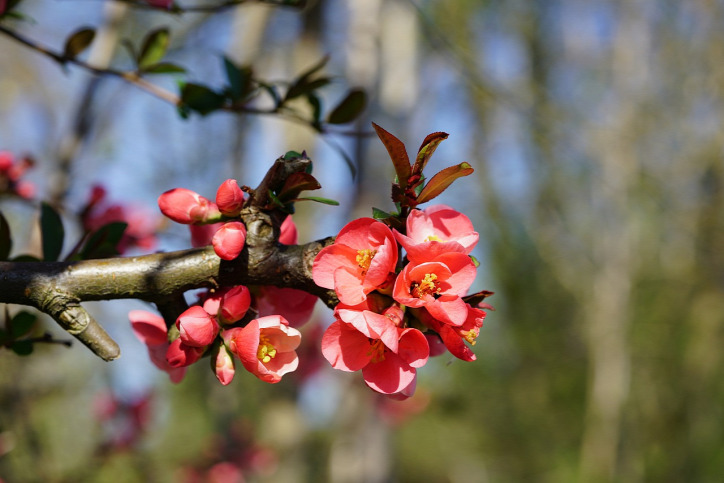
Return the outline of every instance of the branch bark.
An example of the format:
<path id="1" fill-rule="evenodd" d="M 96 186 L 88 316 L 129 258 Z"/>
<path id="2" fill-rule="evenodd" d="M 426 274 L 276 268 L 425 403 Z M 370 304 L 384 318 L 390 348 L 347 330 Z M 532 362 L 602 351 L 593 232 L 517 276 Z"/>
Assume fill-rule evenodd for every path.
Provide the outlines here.
<path id="1" fill-rule="evenodd" d="M 335 241 L 332 237 L 300 245 L 283 245 L 278 243 L 281 222 L 286 215 L 280 212 L 262 210 L 268 191 L 279 189 L 290 174 L 304 170 L 310 161 L 305 158 L 286 160 L 280 158 L 274 164 L 252 197 L 240 216 L 247 229 L 246 245 L 240 256 L 231 261 L 221 260 L 210 247 L 192 249 L 141 256 L 67 262 L 0 262 L 0 302 L 31 306 L 51 316 L 66 330 L 104 360 L 113 360 L 121 354 L 118 346 L 103 329 L 81 306 L 81 302 L 118 299 L 138 299 L 155 303 L 166 319 L 174 320 L 180 313 L 180 301 L 184 292 L 193 289 L 206 288 L 213 289 L 238 285 L 268 285 L 299 289 L 320 297 L 326 305 L 333 307 L 337 302 L 335 292 L 315 286 L 312 277 L 312 267 L 315 256 L 321 249 Z"/>

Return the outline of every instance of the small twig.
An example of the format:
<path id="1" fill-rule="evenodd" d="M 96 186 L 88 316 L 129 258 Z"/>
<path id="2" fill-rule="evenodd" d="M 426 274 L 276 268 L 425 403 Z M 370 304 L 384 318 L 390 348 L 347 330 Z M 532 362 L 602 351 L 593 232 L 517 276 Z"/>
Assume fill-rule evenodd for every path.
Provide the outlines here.
<path id="1" fill-rule="evenodd" d="M 162 5 L 156 5 L 140 0 L 118 0 L 138 8 L 162 11 L 176 14 L 191 13 L 217 13 L 244 4 L 257 3 L 280 7 L 304 8 L 306 5 L 306 0 L 230 0 L 220 2 L 214 5 L 203 5 L 181 6 L 174 3 L 168 9 Z"/>
<path id="2" fill-rule="evenodd" d="M 55 344 L 62 345 L 69 348 L 72 347 L 73 343 L 71 340 L 59 339 L 54 339 L 51 334 L 46 332 L 42 336 L 24 339 L 21 339 L 34 343 L 42 343 Z"/>

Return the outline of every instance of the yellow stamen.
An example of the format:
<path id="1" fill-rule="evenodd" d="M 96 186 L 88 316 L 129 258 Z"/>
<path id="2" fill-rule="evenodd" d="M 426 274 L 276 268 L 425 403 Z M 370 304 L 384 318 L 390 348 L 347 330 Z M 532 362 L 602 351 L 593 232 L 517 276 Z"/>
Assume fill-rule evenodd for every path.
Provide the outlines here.
<path id="1" fill-rule="evenodd" d="M 272 358 L 276 357 L 277 351 L 273 345 L 269 341 L 267 337 L 263 335 L 260 335 L 260 340 L 257 353 L 257 357 L 261 362 L 266 363 L 270 362 Z"/>
<path id="2" fill-rule="evenodd" d="M 438 236 L 434 235 L 429 235 L 424 241 L 428 242 L 431 241 L 436 241 L 441 242 L 444 240 L 441 240 Z"/>
<path id="3" fill-rule="evenodd" d="M 420 298 L 426 295 L 434 295 L 439 294 L 441 290 L 438 285 L 437 279 L 437 275 L 433 273 L 434 274 L 425 274 L 422 280 L 418 283 L 416 282 L 412 284 L 411 289 L 411 294 L 415 297 Z"/>
<path id="4" fill-rule="evenodd" d="M 372 345 L 369 350 L 368 355 L 372 355 L 371 363 L 376 363 L 385 360 L 384 351 L 385 347 L 381 340 L 376 340 Z"/>
<path id="5" fill-rule="evenodd" d="M 476 343 L 476 338 L 478 337 L 479 333 L 479 329 L 474 329 L 467 331 L 468 332 L 464 335 L 464 339 L 468 341 L 471 345 L 475 345 Z"/>
<path id="6" fill-rule="evenodd" d="M 363 272 L 366 272 L 369 268 L 372 260 L 376 254 L 376 250 L 368 249 L 358 250 L 356 258 L 356 261 Z"/>

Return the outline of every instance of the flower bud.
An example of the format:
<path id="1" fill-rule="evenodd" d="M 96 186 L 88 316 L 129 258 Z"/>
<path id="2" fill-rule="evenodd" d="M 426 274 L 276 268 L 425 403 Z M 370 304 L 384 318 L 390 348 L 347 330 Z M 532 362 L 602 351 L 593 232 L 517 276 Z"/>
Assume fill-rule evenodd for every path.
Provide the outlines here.
<path id="1" fill-rule="evenodd" d="M 219 312 L 219 316 L 221 324 L 230 324 L 238 321 L 244 317 L 250 306 L 251 302 L 251 296 L 249 290 L 246 286 L 241 285 L 232 288 L 222 295 Z"/>
<path id="2" fill-rule="evenodd" d="M 204 351 L 205 348 L 188 346 L 182 342 L 180 338 L 172 342 L 169 346 L 166 352 L 166 360 L 172 368 L 186 367 L 194 363 L 200 359 Z"/>
<path id="3" fill-rule="evenodd" d="M 228 179 L 219 186 L 216 196 L 216 203 L 221 213 L 227 216 L 234 217 L 239 215 L 244 201 L 244 194 L 238 185 L 236 180 L 232 179 Z"/>
<path id="4" fill-rule="evenodd" d="M 216 355 L 214 359 L 214 364 L 213 369 L 218 380 L 224 385 L 228 385 L 233 379 L 235 372 L 235 365 L 232 356 L 224 345 L 220 344 Z"/>
<path id="5" fill-rule="evenodd" d="M 174 221 L 184 224 L 201 223 L 205 223 L 218 219 L 221 215 L 216 204 L 204 197 L 190 190 L 182 188 L 176 188 L 165 192 L 159 196 L 158 201 L 159 207 L 163 214 Z"/>
<path id="6" fill-rule="evenodd" d="M 217 255 L 224 260 L 233 260 L 242 252 L 246 238 L 246 229 L 242 222 L 230 222 L 224 224 L 216 233 L 212 239 L 212 244 Z"/>
<path id="7" fill-rule="evenodd" d="M 219 328 L 213 316 L 209 315 L 201 306 L 192 306 L 181 314 L 176 322 L 177 327 L 180 333 L 180 340 L 185 344 L 192 347 L 205 347 L 212 343 L 217 336 Z"/>

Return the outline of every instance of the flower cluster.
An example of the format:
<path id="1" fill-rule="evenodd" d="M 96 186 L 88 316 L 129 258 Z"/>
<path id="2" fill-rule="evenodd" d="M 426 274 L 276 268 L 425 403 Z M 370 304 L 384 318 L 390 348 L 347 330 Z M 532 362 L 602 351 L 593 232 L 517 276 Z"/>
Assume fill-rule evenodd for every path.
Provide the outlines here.
<path id="1" fill-rule="evenodd" d="M 333 244 L 321 250 L 314 261 L 313 276 L 316 284 L 335 291 L 340 302 L 334 310 L 335 320 L 323 335 L 322 353 L 334 368 L 346 371 L 361 371 L 367 385 L 378 392 L 403 398 L 414 393 L 417 369 L 423 366 L 431 353 L 430 341 L 439 336 L 447 350 L 462 360 L 470 361 L 476 358 L 464 341 L 474 344 L 485 316 L 484 311 L 467 303 L 464 298 L 476 275 L 476 266 L 469 254 L 478 241 L 478 234 L 466 216 L 444 205 L 436 205 L 423 210 L 413 209 L 407 217 L 405 229 L 399 231 L 371 218 L 363 218 L 352 221 L 341 230 Z"/>
<path id="2" fill-rule="evenodd" d="M 33 167 L 34 163 L 30 158 L 26 157 L 16 160 L 10 152 L 6 151 L 0 151 L 0 193 L 9 193 L 23 198 L 30 199 L 35 195 L 35 186 L 31 183 L 21 179 L 27 170 Z"/>
<path id="3" fill-rule="evenodd" d="M 212 244 L 217 255 L 224 260 L 233 260 L 241 253 L 246 239 L 246 228 L 239 218 L 244 201 L 244 194 L 235 179 L 228 179 L 218 187 L 215 203 L 193 191 L 183 188 L 176 188 L 165 192 L 159 196 L 158 203 L 163 214 L 172 220 L 179 223 L 198 226 L 221 224 L 214 226 L 214 233 L 212 237 Z"/>
<path id="4" fill-rule="evenodd" d="M 263 381 L 271 383 L 279 382 L 283 375 L 296 369 L 299 361 L 296 351 L 301 341 L 301 335 L 297 328 L 308 320 L 318 297 L 297 290 L 265 286 L 248 287 L 241 285 L 199 295 L 199 303 L 186 309 L 169 329 L 162 317 L 149 312 L 137 310 L 128 313 L 135 334 L 147 346 L 151 360 L 159 368 L 167 372 L 173 382 L 179 382 L 184 376 L 186 368 L 206 355 L 212 358 L 212 368 L 218 380 L 224 385 L 230 384 L 235 374 L 235 359 L 241 361 L 244 368 Z M 243 194 L 235 180 L 228 180 L 219 187 L 215 203 L 191 191 L 179 188 L 164 193 L 158 200 L 163 213 L 178 222 L 191 224 L 192 244 L 198 247 L 212 243 L 220 258 L 233 259 L 243 250 L 245 235 L 241 221 L 217 221 L 239 216 L 244 200 Z M 297 244 L 297 230 L 289 215 L 281 225 L 280 244 Z M 242 233 L 241 240 L 233 235 L 235 230 Z"/>

